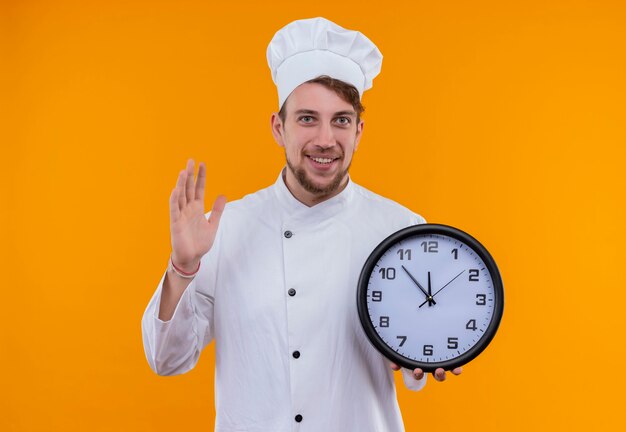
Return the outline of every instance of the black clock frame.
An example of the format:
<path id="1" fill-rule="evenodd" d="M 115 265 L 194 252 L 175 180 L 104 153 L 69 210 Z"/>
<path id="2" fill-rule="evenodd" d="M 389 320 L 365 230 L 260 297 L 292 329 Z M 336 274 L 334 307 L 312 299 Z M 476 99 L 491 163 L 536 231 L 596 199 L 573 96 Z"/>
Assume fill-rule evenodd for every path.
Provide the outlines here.
<path id="1" fill-rule="evenodd" d="M 388 359 L 401 366 L 411 370 L 419 368 L 426 372 L 432 372 L 439 368 L 450 370 L 470 362 L 484 350 L 492 340 L 496 333 L 502 318 L 504 305 L 504 293 L 502 279 L 495 261 L 485 247 L 473 237 L 457 228 L 446 225 L 429 223 L 411 226 L 400 230 L 390 235 L 375 248 L 366 261 L 361 272 L 357 287 L 357 306 L 359 318 L 366 335 L 375 348 Z M 420 362 L 410 359 L 399 354 L 388 346 L 377 333 L 370 319 L 367 303 L 367 292 L 372 273 L 378 261 L 394 244 L 411 237 L 431 234 L 448 236 L 462 242 L 473 250 L 484 262 L 492 280 L 494 291 L 494 312 L 490 323 L 486 331 L 473 347 L 459 356 L 442 362 Z"/>

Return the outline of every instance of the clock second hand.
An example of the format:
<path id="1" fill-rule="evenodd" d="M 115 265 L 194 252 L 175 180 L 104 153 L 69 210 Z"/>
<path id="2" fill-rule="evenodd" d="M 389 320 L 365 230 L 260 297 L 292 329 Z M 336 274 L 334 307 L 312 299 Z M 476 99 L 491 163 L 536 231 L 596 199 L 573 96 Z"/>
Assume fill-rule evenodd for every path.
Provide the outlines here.
<path id="1" fill-rule="evenodd" d="M 462 274 L 465 270 L 463 270 L 458 274 L 441 288 L 436 292 L 432 295 L 433 298 L 447 286 L 451 283 Z M 419 307 L 420 308 L 430 301 L 428 299 L 422 303 Z"/>
<path id="2" fill-rule="evenodd" d="M 423 293 L 426 297 L 426 302 L 431 302 L 432 300 L 432 304 L 436 304 L 436 303 L 429 294 L 419 283 L 409 272 L 402 264 L 403 271 L 404 270 L 411 279 L 418 287 Z"/>

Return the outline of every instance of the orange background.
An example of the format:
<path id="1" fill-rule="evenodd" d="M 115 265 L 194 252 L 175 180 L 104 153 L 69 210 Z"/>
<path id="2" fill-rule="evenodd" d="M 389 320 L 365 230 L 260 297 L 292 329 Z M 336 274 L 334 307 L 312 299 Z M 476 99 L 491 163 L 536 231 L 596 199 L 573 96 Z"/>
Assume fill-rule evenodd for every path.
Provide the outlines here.
<path id="1" fill-rule="evenodd" d="M 622 1 L 376 1 L 315 2 L 105 1 L 1 1 L 0 6 L 1 267 L 2 273 L 0 431 L 212 431 L 214 346 L 205 350 L 196 369 L 183 376 L 163 378 L 153 374 L 144 358 L 140 326 L 141 315 L 160 278 L 169 255 L 168 196 L 188 156 L 208 163 L 207 207 L 219 192 L 233 200 L 274 182 L 285 157 L 270 135 L 269 118 L 278 101 L 265 60 L 265 48 L 276 30 L 294 19 L 321 15 L 370 36 L 385 55 L 382 73 L 364 98 L 366 130 L 351 171 L 352 179 L 417 211 L 430 221 L 456 225 L 482 240 L 496 258 L 505 281 L 506 305 L 501 329 L 489 348 L 466 368 L 463 375 L 440 384 L 432 381 L 419 393 L 407 392 L 396 374 L 401 407 L 408 431 L 623 430 L 625 271 L 626 55 L 626 4 Z"/>

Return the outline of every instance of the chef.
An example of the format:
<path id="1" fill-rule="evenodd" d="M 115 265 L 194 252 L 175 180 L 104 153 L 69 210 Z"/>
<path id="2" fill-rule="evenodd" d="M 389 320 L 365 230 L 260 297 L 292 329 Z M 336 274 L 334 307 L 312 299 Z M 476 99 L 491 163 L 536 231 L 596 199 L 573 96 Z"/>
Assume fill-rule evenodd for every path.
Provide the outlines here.
<path id="1" fill-rule="evenodd" d="M 210 213 L 204 214 L 205 165 L 200 162 L 196 181 L 192 159 L 180 174 L 170 197 L 170 220 L 172 251 L 168 266 L 142 318 L 143 343 L 150 367 L 159 375 L 183 374 L 194 367 L 204 347 L 214 339 L 216 356 L 215 374 L 216 432 L 247 431 L 251 432 L 324 431 L 394 432 L 404 430 L 391 369 L 399 370 L 372 347 L 361 328 L 356 307 L 356 289 L 359 273 L 370 252 L 380 241 L 401 228 L 425 222 L 421 216 L 354 183 L 347 173 L 363 132 L 361 96 L 381 69 L 382 54 L 364 34 L 343 28 L 323 18 L 296 20 L 277 32 L 267 48 L 267 59 L 278 91 L 279 111 L 271 115 L 271 131 L 277 143 L 285 150 L 286 164 L 273 185 L 227 204 L 222 196 L 217 198 Z M 427 380 L 423 371 L 402 369 L 403 383 L 412 390 L 420 390 Z M 446 378 L 442 368 L 433 374 L 439 382 Z"/>

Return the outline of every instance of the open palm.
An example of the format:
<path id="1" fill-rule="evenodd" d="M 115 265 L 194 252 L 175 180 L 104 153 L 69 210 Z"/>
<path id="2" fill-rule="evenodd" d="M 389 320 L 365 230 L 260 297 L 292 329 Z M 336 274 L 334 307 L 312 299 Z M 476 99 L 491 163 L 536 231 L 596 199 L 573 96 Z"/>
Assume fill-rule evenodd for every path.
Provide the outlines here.
<path id="1" fill-rule="evenodd" d="M 172 249 L 172 260 L 176 266 L 186 271 L 192 272 L 197 267 L 201 257 L 209 251 L 214 241 L 221 216 L 227 199 L 223 196 L 218 196 L 214 204 L 209 219 L 205 218 L 204 205 L 204 193 L 206 178 L 206 168 L 203 162 L 199 163 L 198 175 L 194 185 L 194 161 L 190 159 L 187 163 L 187 167 L 179 173 L 177 183 L 170 196 L 170 225 Z"/>

